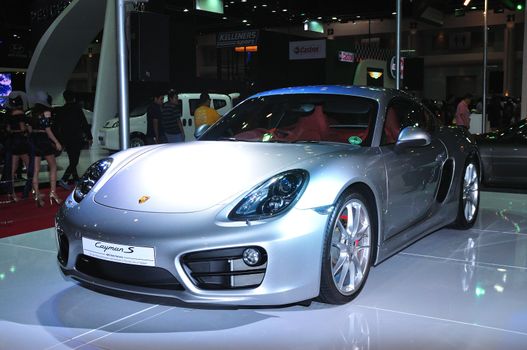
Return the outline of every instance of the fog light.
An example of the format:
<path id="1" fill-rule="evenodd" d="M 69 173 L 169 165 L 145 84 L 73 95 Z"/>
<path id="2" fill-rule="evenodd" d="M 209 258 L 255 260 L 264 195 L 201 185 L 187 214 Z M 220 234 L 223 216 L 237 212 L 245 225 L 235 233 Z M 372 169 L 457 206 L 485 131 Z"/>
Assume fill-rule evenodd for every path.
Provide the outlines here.
<path id="1" fill-rule="evenodd" d="M 255 266 L 259 264 L 261 260 L 261 254 L 259 250 L 252 248 L 248 248 L 243 251 L 243 259 L 244 263 L 250 266 Z"/>

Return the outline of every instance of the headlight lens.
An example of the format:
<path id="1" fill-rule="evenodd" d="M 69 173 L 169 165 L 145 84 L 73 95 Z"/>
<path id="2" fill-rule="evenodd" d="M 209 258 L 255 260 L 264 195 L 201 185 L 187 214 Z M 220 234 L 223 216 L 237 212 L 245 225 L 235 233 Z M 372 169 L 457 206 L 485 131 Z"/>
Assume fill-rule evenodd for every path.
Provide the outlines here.
<path id="1" fill-rule="evenodd" d="M 292 170 L 276 175 L 257 187 L 242 199 L 231 212 L 228 217 L 232 220 L 238 220 L 261 219 L 271 217 L 284 212 L 294 202 L 299 198 L 308 181 L 308 174 L 305 170 Z"/>
<path id="2" fill-rule="evenodd" d="M 112 158 L 104 158 L 92 164 L 86 171 L 79 181 L 74 191 L 74 198 L 76 202 L 80 202 L 83 199 L 111 165 L 113 160 Z"/>

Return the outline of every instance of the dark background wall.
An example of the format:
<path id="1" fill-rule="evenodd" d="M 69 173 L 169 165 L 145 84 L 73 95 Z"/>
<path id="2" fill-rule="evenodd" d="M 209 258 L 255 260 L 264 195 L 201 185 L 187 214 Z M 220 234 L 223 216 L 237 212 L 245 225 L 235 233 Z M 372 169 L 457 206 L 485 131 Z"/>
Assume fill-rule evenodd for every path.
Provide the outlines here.
<path id="1" fill-rule="evenodd" d="M 340 39 L 338 38 L 334 40 L 327 40 L 326 77 L 326 83 L 331 84 L 338 84 L 349 85 L 353 83 L 356 67 L 356 63 L 340 62 L 338 59 L 338 52 L 341 51 L 354 52 L 354 45 L 352 40 L 348 38 L 344 38 Z"/>
<path id="2" fill-rule="evenodd" d="M 325 59 L 300 60 L 289 60 L 289 42 L 297 40 L 307 40 L 303 38 L 282 33 L 266 31 L 262 31 L 260 37 L 259 52 L 258 50 L 257 61 L 256 87 L 261 90 L 283 87 L 301 85 L 323 84 L 325 80 Z"/>

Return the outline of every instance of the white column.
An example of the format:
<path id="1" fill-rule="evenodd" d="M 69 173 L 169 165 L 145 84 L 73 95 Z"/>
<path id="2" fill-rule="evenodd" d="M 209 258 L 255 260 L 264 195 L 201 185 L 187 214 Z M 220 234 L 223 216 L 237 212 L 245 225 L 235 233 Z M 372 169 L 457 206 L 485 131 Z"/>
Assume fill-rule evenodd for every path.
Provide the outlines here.
<path id="1" fill-rule="evenodd" d="M 92 134 L 96 140 L 98 136 L 98 131 L 104 124 L 107 120 L 115 117 L 118 108 L 117 101 L 118 97 L 117 90 L 117 65 L 116 42 L 116 31 L 115 0 L 108 0 L 106 6 L 103 35 L 97 76 L 95 102 L 94 105 L 94 113 L 92 127 Z"/>
<path id="2" fill-rule="evenodd" d="M 104 15 L 105 0 L 73 0 L 55 20 L 45 32 L 36 47 L 31 59 L 26 76 L 26 90 L 29 96 L 40 90 L 44 91 L 51 95 L 55 101 L 62 101 L 62 93 L 79 59 L 96 35 L 102 30 Z"/>
<path id="3" fill-rule="evenodd" d="M 524 19 L 524 32 L 523 51 L 523 55 L 522 60 L 523 64 L 522 71 L 522 81 L 521 104 L 521 117 L 522 119 L 527 117 L 527 11 L 524 11 L 525 18 Z M 527 0 L 524 7 L 527 6 Z"/>
<path id="4" fill-rule="evenodd" d="M 504 57 L 503 62 L 504 74 L 503 89 L 504 93 L 510 96 L 516 95 L 514 91 L 512 91 L 513 87 L 514 73 L 515 56 L 514 37 L 514 25 L 515 25 L 513 17 L 507 19 L 506 26 L 504 32 Z"/>

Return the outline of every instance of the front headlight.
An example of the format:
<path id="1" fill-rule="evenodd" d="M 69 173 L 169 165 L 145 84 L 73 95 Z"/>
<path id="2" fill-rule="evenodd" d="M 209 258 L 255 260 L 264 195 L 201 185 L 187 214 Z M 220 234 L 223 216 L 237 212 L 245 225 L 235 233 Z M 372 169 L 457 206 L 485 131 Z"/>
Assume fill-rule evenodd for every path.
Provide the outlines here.
<path id="1" fill-rule="evenodd" d="M 234 220 L 239 220 L 262 219 L 274 216 L 283 212 L 295 202 L 300 196 L 307 184 L 308 180 L 308 173 L 303 170 L 296 169 L 287 171 L 274 176 L 257 187 L 244 197 L 229 214 L 229 219 Z"/>
<path id="2" fill-rule="evenodd" d="M 92 164 L 86 171 L 79 181 L 77 185 L 74 190 L 74 198 L 76 202 L 81 202 L 88 193 L 111 165 L 113 160 L 112 158 L 104 158 Z"/>

